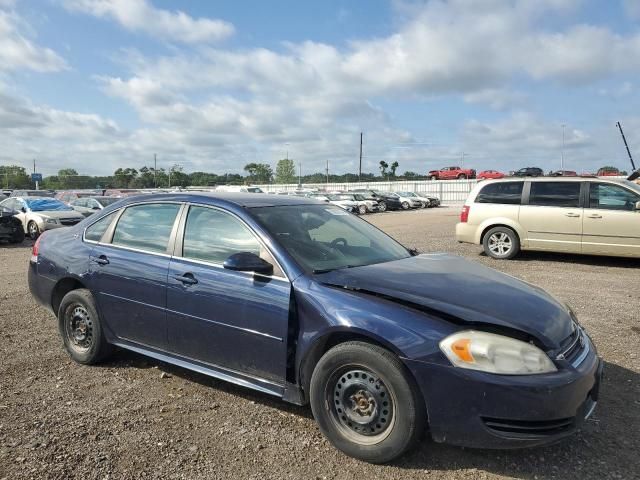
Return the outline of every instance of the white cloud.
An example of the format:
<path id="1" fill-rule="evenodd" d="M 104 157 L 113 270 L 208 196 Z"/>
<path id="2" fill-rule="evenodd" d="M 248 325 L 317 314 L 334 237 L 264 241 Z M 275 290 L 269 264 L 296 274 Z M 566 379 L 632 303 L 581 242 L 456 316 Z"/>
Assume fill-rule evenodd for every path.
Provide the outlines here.
<path id="1" fill-rule="evenodd" d="M 234 33 L 234 27 L 228 22 L 216 19 L 202 18 L 194 18 L 181 11 L 173 12 L 156 8 L 146 0 L 65 0 L 65 6 L 70 10 L 80 12 L 98 17 L 110 18 L 116 21 L 128 30 L 142 32 L 160 39 L 192 44 L 218 41 L 228 37 Z"/>
<path id="2" fill-rule="evenodd" d="M 484 104 L 495 110 L 503 110 L 519 106 L 524 103 L 526 96 L 524 93 L 512 91 L 507 89 L 498 89 L 491 88 L 489 89 L 482 90 L 475 92 L 469 93 L 463 96 L 464 102 L 475 104 Z"/>
<path id="3" fill-rule="evenodd" d="M 55 52 L 49 48 L 43 47 L 36 44 L 22 33 L 20 27 L 24 23 L 20 16 L 11 10 L 2 7 L 12 7 L 12 2 L 5 2 L 4 4 L 0 3 L 0 73 L 5 72 L 24 69 L 40 72 L 48 72 L 59 71 L 67 68 L 66 62 Z"/>
<path id="4" fill-rule="evenodd" d="M 623 5 L 626 12 L 630 17 L 636 20 L 640 20 L 640 1 L 636 0 L 623 0 Z"/>

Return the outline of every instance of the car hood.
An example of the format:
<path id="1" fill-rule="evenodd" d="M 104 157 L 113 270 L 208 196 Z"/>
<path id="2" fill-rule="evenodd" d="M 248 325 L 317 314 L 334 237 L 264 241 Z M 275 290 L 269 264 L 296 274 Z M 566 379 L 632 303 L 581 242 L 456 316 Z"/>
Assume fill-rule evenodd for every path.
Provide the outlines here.
<path id="1" fill-rule="evenodd" d="M 460 257 L 442 254 L 429 254 L 373 265 L 336 270 L 315 276 L 316 280 L 327 285 L 350 289 L 380 296 L 442 314 L 460 323 L 472 325 L 488 325 L 519 330 L 537 339 L 550 349 L 557 349 L 574 329 L 572 317 L 568 307 L 540 288 L 472 261 L 466 260 Z"/>
<path id="2" fill-rule="evenodd" d="M 32 214 L 41 216 L 42 217 L 59 219 L 62 218 L 83 218 L 85 217 L 75 210 L 52 210 L 50 211 L 39 211 L 31 212 Z"/>

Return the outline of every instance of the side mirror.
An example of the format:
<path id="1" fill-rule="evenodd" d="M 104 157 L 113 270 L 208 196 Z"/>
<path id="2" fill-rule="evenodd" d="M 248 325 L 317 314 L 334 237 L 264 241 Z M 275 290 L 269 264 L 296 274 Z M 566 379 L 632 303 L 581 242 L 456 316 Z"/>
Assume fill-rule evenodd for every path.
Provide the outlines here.
<path id="1" fill-rule="evenodd" d="M 100 210 L 100 207 L 96 206 L 94 206 L 93 205 L 92 210 Z"/>
<path id="2" fill-rule="evenodd" d="M 21 207 L 21 209 L 20 209 L 22 213 L 27 213 L 27 211 L 26 207 Z"/>
<path id="3" fill-rule="evenodd" d="M 224 261 L 223 266 L 226 269 L 234 271 L 253 272 L 265 275 L 271 275 L 273 272 L 273 265 L 263 259 L 254 253 L 246 252 L 240 252 L 230 256 Z"/>
<path id="4" fill-rule="evenodd" d="M 635 204 L 635 210 L 640 210 L 640 201 L 637 201 Z"/>

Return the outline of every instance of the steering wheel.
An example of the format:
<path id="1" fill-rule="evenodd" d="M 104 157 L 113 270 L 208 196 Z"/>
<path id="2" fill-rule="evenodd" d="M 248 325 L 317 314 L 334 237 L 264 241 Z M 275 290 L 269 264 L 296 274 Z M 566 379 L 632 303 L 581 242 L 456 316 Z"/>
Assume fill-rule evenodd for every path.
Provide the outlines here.
<path id="1" fill-rule="evenodd" d="M 344 247 L 348 246 L 348 243 L 346 239 L 342 237 L 339 237 L 335 239 L 330 243 L 330 247 L 335 249 L 338 245 L 338 244 L 342 243 Z"/>

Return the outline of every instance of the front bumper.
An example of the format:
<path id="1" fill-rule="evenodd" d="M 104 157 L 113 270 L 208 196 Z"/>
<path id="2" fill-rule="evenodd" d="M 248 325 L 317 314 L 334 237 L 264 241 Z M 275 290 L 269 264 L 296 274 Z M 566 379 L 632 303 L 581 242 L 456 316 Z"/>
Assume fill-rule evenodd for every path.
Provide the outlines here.
<path id="1" fill-rule="evenodd" d="M 550 374 L 514 376 L 497 375 L 411 360 L 405 361 L 417 380 L 426 403 L 431 434 L 435 441 L 470 447 L 507 449 L 543 445 L 553 443 L 574 433 L 594 410 L 597 400 L 603 364 L 591 344 L 589 353 L 578 366 L 565 368 Z"/>

